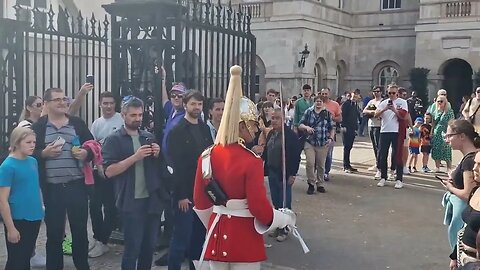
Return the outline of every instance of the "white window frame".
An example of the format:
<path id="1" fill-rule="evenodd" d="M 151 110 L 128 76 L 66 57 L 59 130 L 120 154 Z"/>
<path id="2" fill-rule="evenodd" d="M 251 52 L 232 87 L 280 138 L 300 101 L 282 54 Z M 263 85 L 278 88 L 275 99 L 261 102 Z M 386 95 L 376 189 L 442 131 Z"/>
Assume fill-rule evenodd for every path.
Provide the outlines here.
<path id="1" fill-rule="evenodd" d="M 392 83 L 393 82 L 397 82 L 397 81 L 399 77 L 399 73 L 397 69 L 395 67 L 391 66 L 384 66 L 380 71 L 378 75 L 378 85 L 382 86 L 384 90 L 385 89 L 386 89 L 388 85 Z M 385 72 L 387 72 L 390 74 L 385 74 Z"/>
<path id="2" fill-rule="evenodd" d="M 27 10 L 29 11 L 30 17 L 28 23 L 33 24 L 33 20 L 34 20 L 33 16 L 34 16 L 33 10 L 35 9 L 35 0 L 30 0 L 30 5 L 19 5 L 22 9 Z M 44 27 L 47 27 L 48 23 L 48 15 L 50 2 L 51 1 L 47 0 L 44 2 L 46 3 L 45 7 L 38 7 L 39 12 L 45 14 L 46 18 Z M 57 10 L 56 16 L 58 16 L 58 12 Z"/>
<path id="3" fill-rule="evenodd" d="M 381 10 L 396 10 L 401 9 L 401 0 L 387 0 L 388 2 L 388 6 L 386 7 L 385 8 L 383 4 L 384 0 L 380 0 L 380 4 Z M 390 3 L 393 2 L 393 7 L 390 7 Z M 398 7 L 396 7 L 398 3 L 399 3 Z"/>

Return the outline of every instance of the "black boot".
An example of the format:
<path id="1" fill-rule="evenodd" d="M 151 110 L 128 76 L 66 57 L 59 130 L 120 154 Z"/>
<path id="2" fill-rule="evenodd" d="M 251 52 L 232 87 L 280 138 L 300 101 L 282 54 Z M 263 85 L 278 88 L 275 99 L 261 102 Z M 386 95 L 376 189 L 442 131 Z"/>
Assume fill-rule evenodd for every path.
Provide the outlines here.
<path id="1" fill-rule="evenodd" d="M 308 195 L 312 195 L 314 193 L 315 189 L 314 185 L 308 184 L 309 185 L 308 188 L 307 193 Z"/>

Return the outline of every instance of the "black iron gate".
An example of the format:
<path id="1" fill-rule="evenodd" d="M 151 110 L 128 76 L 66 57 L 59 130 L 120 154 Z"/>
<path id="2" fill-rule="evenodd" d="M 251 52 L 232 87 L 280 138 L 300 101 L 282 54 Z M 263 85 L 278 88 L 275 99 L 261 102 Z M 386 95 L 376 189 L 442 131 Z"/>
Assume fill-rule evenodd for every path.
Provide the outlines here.
<path id="1" fill-rule="evenodd" d="M 42 96 L 45 89 L 55 87 L 64 89 L 68 97 L 75 97 L 87 74 L 95 75 L 95 90 L 87 96 L 87 100 L 80 114 L 89 125 L 99 115 L 98 102 L 99 93 L 109 90 L 119 95 L 134 94 L 144 99 L 154 107 L 155 132 L 161 136 L 164 119 L 160 86 L 162 82 L 157 70 L 163 65 L 167 71 L 166 84 L 169 89 L 173 82 L 183 82 L 187 87 L 201 90 L 206 97 L 224 96 L 227 86 L 230 66 L 237 64 L 243 67 L 244 95 L 254 98 L 256 40 L 250 30 L 250 15 L 235 10 L 230 6 L 214 5 L 211 1 L 189 0 L 118 0 L 118 3 L 103 6 L 111 15 L 111 29 L 107 16 L 98 21 L 93 15 L 85 19 L 80 12 L 72 17 L 66 9 L 49 7 L 47 11 L 37 8 L 27 9 L 17 4 L 15 8 L 18 20 L 0 19 L 0 124 L 0 153 L 5 152 L 9 133 L 16 123 L 23 107 L 23 100 L 30 95 Z"/>
<path id="2" fill-rule="evenodd" d="M 47 11 L 38 8 L 28 9 L 17 4 L 13 7 L 16 11 L 16 20 L 0 19 L 0 48 L 2 52 L 0 59 L 0 86 L 4 95 L 0 95 L 0 104 L 5 105 L 1 107 L 0 112 L 1 125 L 0 152 L 5 152 L 9 132 L 16 124 L 23 108 L 23 100 L 28 96 L 32 95 L 42 97 L 45 89 L 56 87 L 64 89 L 67 97 L 74 98 L 83 83 L 87 74 L 95 75 L 95 90 L 87 96 L 87 100 L 79 113 L 86 122 L 90 123 L 99 116 L 98 98 L 101 91 L 110 90 L 110 60 L 109 27 L 110 23 L 106 17 L 102 20 L 97 20 L 93 15 L 89 18 L 84 18 L 81 12 L 72 17 L 67 10 L 59 6 L 57 10 L 51 5 Z"/>
<path id="3" fill-rule="evenodd" d="M 162 95 L 160 89 L 161 79 L 157 72 L 160 66 L 164 66 L 167 74 L 166 81 L 169 90 L 173 82 L 183 82 L 187 88 L 200 90 L 207 98 L 224 96 L 227 86 L 230 66 L 236 64 L 243 67 L 244 94 L 253 98 L 254 95 L 256 40 L 250 30 L 250 15 L 234 10 L 231 5 L 223 6 L 219 3 L 215 6 L 211 1 L 187 0 L 182 1 L 162 0 L 152 1 L 124 0 L 117 3 L 102 6 L 112 15 L 112 85 L 121 95 L 132 94 L 143 97 L 153 96 L 155 116 L 154 123 L 156 134 L 161 134 L 163 123 Z"/>

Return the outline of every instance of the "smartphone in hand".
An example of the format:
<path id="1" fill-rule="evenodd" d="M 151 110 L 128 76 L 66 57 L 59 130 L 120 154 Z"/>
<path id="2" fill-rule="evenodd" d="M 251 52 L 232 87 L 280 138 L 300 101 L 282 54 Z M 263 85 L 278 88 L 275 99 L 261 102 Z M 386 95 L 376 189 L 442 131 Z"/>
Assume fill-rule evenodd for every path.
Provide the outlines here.
<path id="1" fill-rule="evenodd" d="M 94 75 L 87 75 L 86 78 L 86 83 L 88 83 L 94 85 Z"/>
<path id="2" fill-rule="evenodd" d="M 58 136 L 56 140 L 51 143 L 51 145 L 55 147 L 59 147 L 60 145 L 62 148 L 65 143 L 66 142 L 65 139 L 64 139 L 60 136 Z"/>
<path id="3" fill-rule="evenodd" d="M 446 186 L 444 182 L 445 180 L 436 175 L 435 174 L 435 179 L 436 177 L 445 188 Z"/>

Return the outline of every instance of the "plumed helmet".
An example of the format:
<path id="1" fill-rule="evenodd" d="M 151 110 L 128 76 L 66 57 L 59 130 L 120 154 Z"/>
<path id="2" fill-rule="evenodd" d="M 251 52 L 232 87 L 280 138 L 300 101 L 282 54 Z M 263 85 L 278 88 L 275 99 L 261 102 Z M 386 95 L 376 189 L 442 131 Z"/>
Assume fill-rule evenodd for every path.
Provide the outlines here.
<path id="1" fill-rule="evenodd" d="M 257 112 L 256 105 L 251 100 L 244 96 L 243 96 L 240 101 L 240 122 L 257 121 Z"/>

